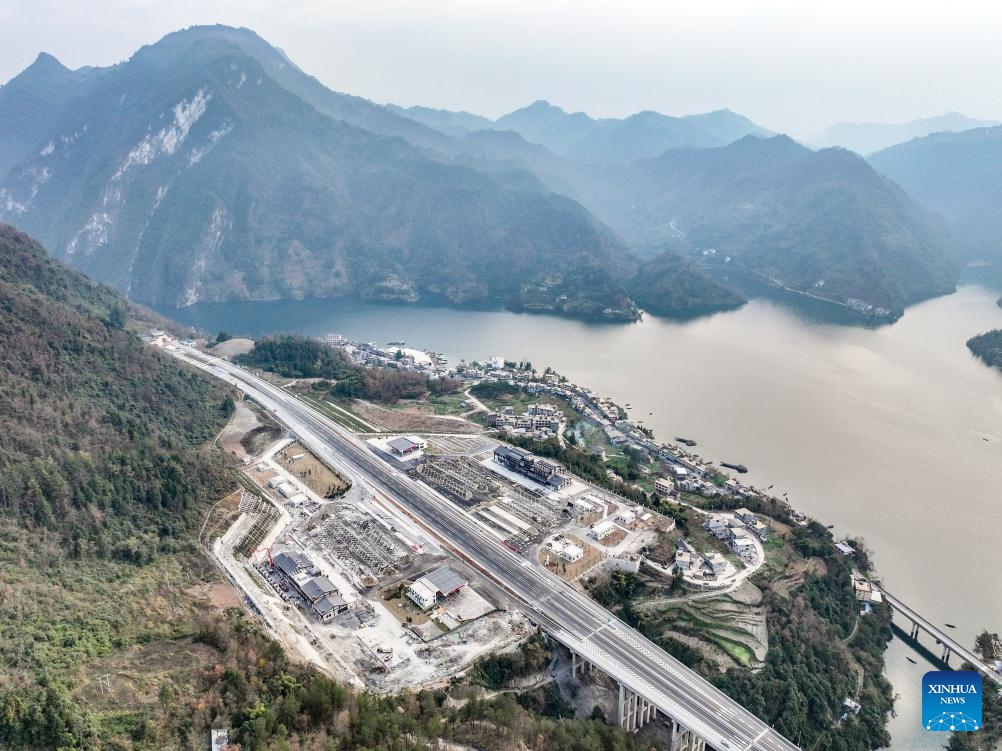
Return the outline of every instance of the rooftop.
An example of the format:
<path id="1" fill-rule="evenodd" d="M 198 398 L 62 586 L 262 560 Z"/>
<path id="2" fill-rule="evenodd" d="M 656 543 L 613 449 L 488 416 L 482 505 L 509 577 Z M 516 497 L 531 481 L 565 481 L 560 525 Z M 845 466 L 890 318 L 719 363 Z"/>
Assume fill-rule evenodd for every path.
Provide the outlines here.
<path id="1" fill-rule="evenodd" d="M 411 451 L 419 447 L 419 444 L 407 437 L 398 437 L 389 441 L 387 445 L 392 449 L 401 452 Z"/>
<path id="2" fill-rule="evenodd" d="M 303 586 L 303 592 L 308 598 L 312 600 L 333 594 L 337 594 L 338 590 L 333 583 L 323 576 L 308 580 Z"/>
<path id="3" fill-rule="evenodd" d="M 321 615 L 345 607 L 348 603 L 335 592 L 324 597 L 318 601 L 313 606 L 317 613 Z"/>
<path id="4" fill-rule="evenodd" d="M 294 552 L 282 552 L 273 558 L 274 564 L 288 576 L 292 576 L 302 570 L 309 569 L 313 567 L 312 561 L 304 555 Z"/>
<path id="5" fill-rule="evenodd" d="M 426 574 L 422 579 L 428 583 L 439 593 L 447 595 L 459 589 L 469 583 L 460 574 L 447 565 L 445 565 Z"/>

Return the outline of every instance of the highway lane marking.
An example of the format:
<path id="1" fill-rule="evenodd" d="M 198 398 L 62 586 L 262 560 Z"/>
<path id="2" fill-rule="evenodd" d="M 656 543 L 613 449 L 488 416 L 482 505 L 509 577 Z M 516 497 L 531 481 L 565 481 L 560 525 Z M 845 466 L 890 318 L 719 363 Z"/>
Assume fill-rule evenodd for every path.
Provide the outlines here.
<path id="1" fill-rule="evenodd" d="M 750 751 L 760 739 L 768 733 L 770 729 L 768 727 L 764 730 L 745 747 L 744 751 Z"/>
<path id="2" fill-rule="evenodd" d="M 660 688 L 678 682 L 672 689 L 686 695 L 693 690 L 704 698 L 719 698 L 731 706 L 720 707 L 722 715 L 735 716 L 726 709 L 735 708 L 734 701 L 705 681 L 700 681 L 698 676 L 682 674 L 663 659 L 662 655 L 671 662 L 676 662 L 653 645 L 655 652 L 648 648 L 649 641 L 625 626 L 621 629 L 610 627 L 610 623 L 605 623 L 592 630 L 586 639 L 590 640 L 603 629 L 608 629 L 609 637 L 606 650 L 597 644 L 581 643 L 590 648 L 583 651 L 595 650 L 599 659 L 614 666 L 640 686 L 646 684 L 653 690 L 651 698 L 658 697 L 668 706 L 676 708 L 678 714 L 689 715 L 691 725 L 701 726 L 704 730 L 710 730 L 719 717 L 696 711 L 696 707 L 687 708 L 664 693 Z M 275 396 L 279 389 L 265 382 L 260 386 L 244 382 L 245 387 L 263 397 L 278 409 L 292 413 L 287 415 L 322 443 L 329 445 L 328 441 L 332 438 L 337 442 L 338 448 L 351 462 L 356 471 L 360 470 L 368 476 L 374 471 L 380 485 L 387 483 L 398 492 L 403 491 L 404 497 L 424 511 L 447 511 L 453 523 L 445 525 L 450 535 L 456 534 L 460 537 L 479 537 L 480 530 L 477 521 L 452 504 L 420 489 L 415 493 L 413 487 L 407 486 L 404 478 L 388 478 L 383 475 L 390 470 L 364 451 L 364 447 L 356 446 L 357 439 L 339 426 L 329 425 L 330 421 L 314 413 L 310 406 L 283 394 Z M 559 582 L 551 582 L 526 564 L 526 560 L 509 553 L 486 563 L 488 568 L 500 569 L 535 596 L 547 591 L 548 595 L 539 605 L 559 595 L 564 604 L 559 607 L 570 619 L 588 627 L 586 621 L 591 620 L 594 624 L 599 618 L 609 618 L 608 612 L 577 593 L 553 589 Z M 660 667 L 665 675 L 655 677 L 650 671 L 650 665 L 645 665 L 636 652 L 641 653 L 651 662 Z M 741 717 L 737 724 L 747 726 L 746 720 L 754 717 L 745 711 L 749 718 Z M 756 742 L 771 731 L 767 727 L 756 737 Z M 612 655 L 622 650 L 627 662 Z M 538 611 L 547 620 L 554 620 L 548 614 Z M 513 572 L 511 566 L 517 561 L 519 565 Z M 674 680 L 664 684 L 667 675 Z M 527 567 L 534 575 L 526 576 L 530 572 L 521 567 Z M 729 732 L 725 737 L 735 738 Z M 710 689 L 709 694 L 705 692 L 706 687 Z M 639 673 L 635 666 L 641 666 Z M 694 698 L 687 696 L 691 702 Z M 601 616 L 595 613 L 600 610 Z M 706 720 L 712 720 L 708 725 Z"/>

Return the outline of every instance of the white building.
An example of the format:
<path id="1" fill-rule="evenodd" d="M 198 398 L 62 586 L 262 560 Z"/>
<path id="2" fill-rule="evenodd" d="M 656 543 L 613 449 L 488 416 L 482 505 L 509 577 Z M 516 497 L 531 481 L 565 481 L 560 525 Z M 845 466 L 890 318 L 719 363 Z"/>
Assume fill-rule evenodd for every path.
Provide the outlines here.
<path id="1" fill-rule="evenodd" d="M 729 564 L 722 554 L 715 552 L 707 554 L 706 560 L 715 576 L 719 576 L 727 570 Z"/>
<path id="2" fill-rule="evenodd" d="M 668 495 L 672 493 L 674 489 L 674 483 L 668 478 L 659 477 L 655 479 L 655 491 L 663 495 Z"/>
<path id="3" fill-rule="evenodd" d="M 746 524 L 751 525 L 756 521 L 755 515 L 749 510 L 745 508 L 739 508 L 734 512 L 734 516 Z"/>
<path id="4" fill-rule="evenodd" d="M 615 530 L 615 524 L 610 520 L 606 519 L 596 523 L 592 526 L 588 534 L 595 540 L 602 540 Z"/>
<path id="5" fill-rule="evenodd" d="M 705 529 L 715 536 L 718 539 L 727 539 L 730 535 L 730 529 L 728 521 L 725 517 L 718 515 L 714 515 L 707 518 L 703 525 Z"/>
<path id="6" fill-rule="evenodd" d="M 582 546 L 569 540 L 562 539 L 560 540 L 554 540 L 552 544 L 552 549 L 554 553 L 567 562 L 576 562 L 582 558 L 584 551 Z"/>
<path id="7" fill-rule="evenodd" d="M 422 578 L 411 584 L 407 591 L 408 597 L 422 610 L 427 610 L 436 604 L 437 600 L 437 592 L 433 587 Z"/>
<path id="8" fill-rule="evenodd" d="M 675 561 L 675 567 L 684 572 L 692 571 L 694 568 L 698 569 L 702 563 L 701 557 L 683 550 L 676 552 Z"/>
<path id="9" fill-rule="evenodd" d="M 623 524 L 628 526 L 633 524 L 636 520 L 636 513 L 630 510 L 621 510 L 616 515 L 615 519 Z"/>
<path id="10" fill-rule="evenodd" d="M 734 553 L 740 556 L 743 560 L 754 559 L 756 556 L 757 550 L 754 542 L 750 537 L 745 536 L 741 537 L 737 537 L 731 540 L 731 548 Z"/>

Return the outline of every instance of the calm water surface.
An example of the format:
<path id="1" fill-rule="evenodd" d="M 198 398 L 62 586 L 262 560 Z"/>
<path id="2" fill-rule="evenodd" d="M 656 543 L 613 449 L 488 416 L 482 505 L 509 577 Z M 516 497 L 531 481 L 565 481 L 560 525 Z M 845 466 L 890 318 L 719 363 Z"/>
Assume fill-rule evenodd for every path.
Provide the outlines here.
<path id="1" fill-rule="evenodd" d="M 748 465 L 748 482 L 787 496 L 793 505 L 846 533 L 866 537 L 886 586 L 936 623 L 957 623 L 957 636 L 970 643 L 981 628 L 1002 629 L 1002 455 L 1002 376 L 979 363 L 964 346 L 969 336 L 1002 326 L 1002 310 L 994 304 L 998 292 L 967 285 L 954 294 L 913 306 L 897 323 L 874 330 L 810 322 L 793 311 L 759 299 L 739 310 L 683 323 L 648 317 L 638 324 L 591 324 L 541 316 L 373 305 L 354 301 L 292 301 L 201 305 L 164 314 L 189 325 L 253 336 L 274 332 L 341 333 L 352 339 L 383 343 L 396 339 L 446 354 L 452 362 L 498 354 L 514 360 L 530 359 L 538 369 L 550 365 L 573 380 L 633 406 L 632 413 L 665 440 L 677 435 L 693 437 L 703 457 Z M 941 748 L 941 736 L 920 731 L 917 697 L 924 666 L 907 663 L 905 646 L 895 643 L 888 654 L 888 674 L 901 696 L 898 718 L 891 723 L 897 749 Z"/>

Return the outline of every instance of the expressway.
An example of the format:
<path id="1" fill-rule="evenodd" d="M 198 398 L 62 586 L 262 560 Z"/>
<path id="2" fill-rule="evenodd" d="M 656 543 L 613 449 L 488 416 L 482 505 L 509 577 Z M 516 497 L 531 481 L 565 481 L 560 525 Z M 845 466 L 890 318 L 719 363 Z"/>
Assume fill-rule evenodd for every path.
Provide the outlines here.
<path id="1" fill-rule="evenodd" d="M 296 433 L 298 438 L 324 459 L 349 466 L 373 485 L 385 490 L 445 544 L 505 589 L 531 619 L 562 644 L 720 751 L 796 751 L 798 747 L 634 629 L 625 624 L 587 596 L 505 547 L 470 515 L 426 485 L 399 472 L 377 456 L 353 434 L 318 413 L 292 395 L 230 363 L 181 346 L 172 354 L 238 387 Z"/>

